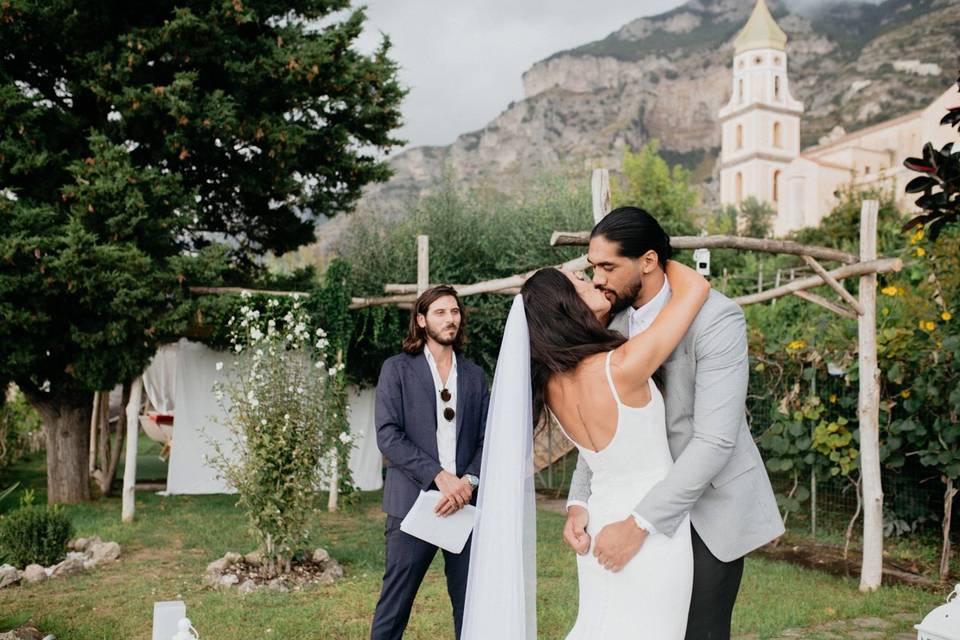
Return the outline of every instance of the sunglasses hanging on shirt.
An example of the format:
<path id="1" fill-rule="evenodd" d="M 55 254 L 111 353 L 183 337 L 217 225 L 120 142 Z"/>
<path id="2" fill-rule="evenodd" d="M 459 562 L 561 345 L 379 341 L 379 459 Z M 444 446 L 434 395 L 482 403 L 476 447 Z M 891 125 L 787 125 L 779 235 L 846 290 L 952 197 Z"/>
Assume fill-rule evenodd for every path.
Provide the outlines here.
<path id="1" fill-rule="evenodd" d="M 449 422 L 454 420 L 456 413 L 453 407 L 445 406 L 443 413 L 444 418 Z M 452 399 L 452 395 L 447 388 L 443 388 L 440 392 L 440 397 L 445 405 Z"/>

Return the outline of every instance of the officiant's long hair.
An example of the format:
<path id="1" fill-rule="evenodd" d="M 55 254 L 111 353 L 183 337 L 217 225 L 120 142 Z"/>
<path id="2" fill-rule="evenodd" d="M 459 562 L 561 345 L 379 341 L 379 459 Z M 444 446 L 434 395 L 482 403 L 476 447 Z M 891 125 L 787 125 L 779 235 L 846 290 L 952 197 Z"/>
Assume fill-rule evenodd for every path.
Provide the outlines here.
<path id="1" fill-rule="evenodd" d="M 586 357 L 615 349 L 626 341 L 622 335 L 604 327 L 577 293 L 575 287 L 561 271 L 555 268 L 546 268 L 538 271 L 525 282 L 521 289 L 528 327 L 530 343 L 534 424 L 540 424 L 546 405 L 546 388 L 550 377 L 573 369 Z"/>

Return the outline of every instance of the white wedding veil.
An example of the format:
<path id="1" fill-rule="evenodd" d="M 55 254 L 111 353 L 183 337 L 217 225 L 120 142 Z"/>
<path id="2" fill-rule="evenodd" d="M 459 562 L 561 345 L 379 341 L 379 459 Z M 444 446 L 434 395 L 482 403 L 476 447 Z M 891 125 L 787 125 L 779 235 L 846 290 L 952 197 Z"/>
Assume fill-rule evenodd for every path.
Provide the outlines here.
<path id="1" fill-rule="evenodd" d="M 473 534 L 461 640 L 536 640 L 536 538 L 533 453 L 532 397 L 529 332 L 522 297 L 518 294 L 514 299 L 505 327 L 490 398 L 483 450 L 476 520 Z"/>

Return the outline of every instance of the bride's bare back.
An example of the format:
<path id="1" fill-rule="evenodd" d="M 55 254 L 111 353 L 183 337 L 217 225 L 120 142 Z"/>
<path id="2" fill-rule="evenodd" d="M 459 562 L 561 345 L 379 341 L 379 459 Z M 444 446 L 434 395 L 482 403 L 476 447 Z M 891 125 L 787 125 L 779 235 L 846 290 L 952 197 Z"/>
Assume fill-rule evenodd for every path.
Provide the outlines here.
<path id="1" fill-rule="evenodd" d="M 618 421 L 618 408 L 604 374 L 605 353 L 598 353 L 584 359 L 574 371 L 552 377 L 547 386 L 547 404 L 569 437 L 581 447 L 595 451 L 603 451 L 612 440 L 616 432 Z M 639 384 L 621 384 L 622 373 L 615 363 L 618 355 L 615 351 L 611 368 L 612 376 L 623 404 L 637 408 L 645 407 L 651 400 L 650 388 L 645 379 Z"/>

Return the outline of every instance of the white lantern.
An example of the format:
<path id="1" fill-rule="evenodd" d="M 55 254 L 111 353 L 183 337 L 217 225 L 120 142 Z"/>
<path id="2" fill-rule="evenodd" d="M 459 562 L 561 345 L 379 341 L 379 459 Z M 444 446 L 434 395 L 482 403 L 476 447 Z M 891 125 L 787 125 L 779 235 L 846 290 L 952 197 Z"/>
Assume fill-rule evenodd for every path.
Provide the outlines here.
<path id="1" fill-rule="evenodd" d="M 702 275 L 706 276 L 710 276 L 710 253 L 709 249 L 702 248 L 700 249 L 696 249 L 693 253 L 693 258 L 695 265 L 696 271 Z"/>
<path id="2" fill-rule="evenodd" d="M 958 584 L 947 600 L 946 604 L 939 606 L 928 614 L 921 623 L 915 626 L 918 640 L 960 640 L 960 596 L 960 584 Z"/>
<path id="3" fill-rule="evenodd" d="M 174 635 L 178 633 L 178 622 L 186 617 L 186 607 L 184 601 L 166 601 L 164 602 L 156 602 L 154 607 L 152 640 L 171 640 Z"/>

